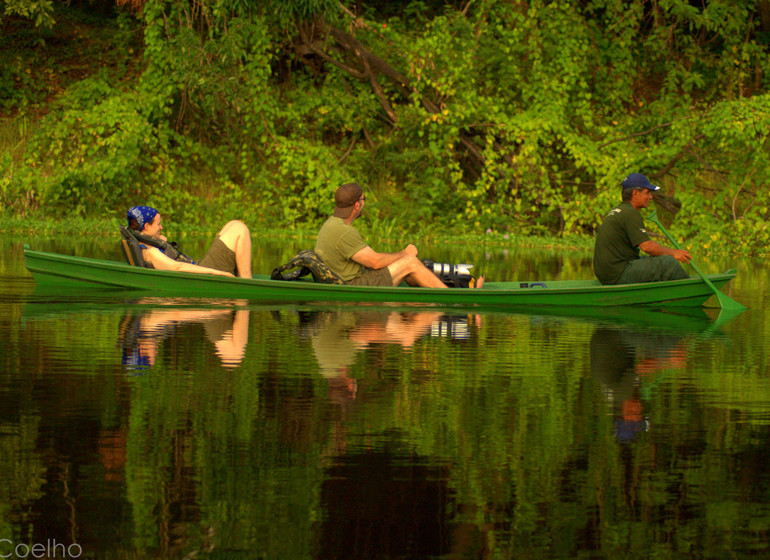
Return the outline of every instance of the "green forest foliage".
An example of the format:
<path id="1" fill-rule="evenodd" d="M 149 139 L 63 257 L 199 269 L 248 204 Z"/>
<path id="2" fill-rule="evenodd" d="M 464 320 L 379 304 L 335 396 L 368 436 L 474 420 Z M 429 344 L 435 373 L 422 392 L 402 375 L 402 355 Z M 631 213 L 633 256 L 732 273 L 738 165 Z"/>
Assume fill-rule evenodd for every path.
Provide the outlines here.
<path id="1" fill-rule="evenodd" d="M 673 233 L 699 249 L 759 253 L 770 244 L 766 187 L 770 183 L 769 2 L 765 0 L 590 0 L 554 2 L 542 0 L 408 0 L 339 2 L 335 0 L 145 0 L 125 0 L 117 7 L 106 1 L 70 8 L 49 1 L 0 0 L 0 56 L 12 63 L 0 67 L 0 196 L 8 214 L 115 215 L 132 203 L 153 203 L 179 222 L 216 225 L 226 217 L 240 217 L 255 227 L 314 227 L 331 212 L 334 188 L 354 179 L 371 191 L 368 219 L 399 231 L 573 235 L 589 235 L 619 196 L 619 183 L 628 172 L 641 171 L 665 188 L 655 199 Z"/>

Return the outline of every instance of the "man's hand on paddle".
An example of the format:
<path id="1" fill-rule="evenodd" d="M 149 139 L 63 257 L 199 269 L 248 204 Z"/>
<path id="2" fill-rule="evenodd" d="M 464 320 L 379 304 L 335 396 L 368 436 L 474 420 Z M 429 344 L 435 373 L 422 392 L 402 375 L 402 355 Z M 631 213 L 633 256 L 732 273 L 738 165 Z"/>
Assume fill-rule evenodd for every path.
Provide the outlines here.
<path id="1" fill-rule="evenodd" d="M 674 258 L 684 264 L 688 264 L 691 260 L 691 256 L 688 250 L 681 249 L 673 249 L 673 254 Z"/>
<path id="2" fill-rule="evenodd" d="M 682 249 L 673 249 L 663 246 L 652 240 L 648 240 L 639 244 L 639 248 L 650 256 L 671 255 L 677 260 L 684 264 L 688 264 L 691 260 L 691 256 L 688 250 Z"/>

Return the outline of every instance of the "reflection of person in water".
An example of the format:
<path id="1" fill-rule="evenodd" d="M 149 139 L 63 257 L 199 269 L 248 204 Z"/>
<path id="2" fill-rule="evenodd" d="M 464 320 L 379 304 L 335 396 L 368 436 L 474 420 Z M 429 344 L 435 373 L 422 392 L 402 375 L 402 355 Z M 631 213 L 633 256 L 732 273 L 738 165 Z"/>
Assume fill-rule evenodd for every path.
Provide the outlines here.
<path id="1" fill-rule="evenodd" d="M 619 440 L 626 442 L 633 440 L 639 432 L 648 431 L 649 423 L 645 415 L 640 393 L 640 377 L 658 372 L 666 368 L 683 367 L 686 361 L 686 352 L 683 347 L 681 337 L 654 332 L 636 331 L 618 328 L 600 327 L 595 330 L 590 340 L 590 351 L 591 369 L 595 379 L 599 381 L 613 406 L 615 421 L 615 433 Z"/>
<path id="2" fill-rule="evenodd" d="M 153 308 L 141 314 L 127 314 L 120 323 L 119 338 L 123 353 L 122 363 L 129 370 L 140 370 L 152 367 L 155 363 L 160 341 L 172 335 L 180 324 L 197 323 L 203 324 L 207 337 L 212 343 L 224 367 L 236 367 L 242 362 L 248 340 L 249 311 L 244 309 L 192 309 L 188 307 Z"/>
<path id="3" fill-rule="evenodd" d="M 403 312 L 379 311 L 365 307 L 363 311 L 312 312 L 301 316 L 302 329 L 310 338 L 320 371 L 328 385 L 328 399 L 334 406 L 334 413 L 338 415 L 334 424 L 334 456 L 343 454 L 347 444 L 346 427 L 346 416 L 357 396 L 358 382 L 351 374 L 350 369 L 361 352 L 372 344 L 397 345 L 409 350 L 422 337 L 437 331 L 436 336 L 446 337 L 458 331 L 464 340 L 468 338 L 467 325 L 465 329 L 456 328 L 452 320 L 440 312 L 431 311 Z"/>
<path id="4" fill-rule="evenodd" d="M 372 343 L 398 344 L 406 348 L 411 348 L 419 338 L 430 332 L 431 328 L 444 314 L 437 312 L 423 312 L 409 313 L 366 311 L 341 311 L 317 314 L 311 328 L 312 345 L 322 374 L 327 380 L 330 390 L 330 398 L 334 400 L 355 398 L 357 387 L 356 380 L 349 376 L 349 368 L 355 360 L 358 353 Z"/>

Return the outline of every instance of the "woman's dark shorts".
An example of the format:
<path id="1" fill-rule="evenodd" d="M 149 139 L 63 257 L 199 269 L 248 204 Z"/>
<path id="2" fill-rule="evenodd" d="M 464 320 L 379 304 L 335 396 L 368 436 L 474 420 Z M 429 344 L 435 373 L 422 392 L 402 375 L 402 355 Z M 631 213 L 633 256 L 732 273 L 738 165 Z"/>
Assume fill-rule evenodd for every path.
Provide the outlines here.
<path id="1" fill-rule="evenodd" d="M 197 264 L 203 267 L 211 268 L 225 272 L 230 272 L 237 276 L 237 268 L 235 254 L 231 249 L 227 247 L 222 240 L 218 238 L 214 240 L 205 256 Z"/>

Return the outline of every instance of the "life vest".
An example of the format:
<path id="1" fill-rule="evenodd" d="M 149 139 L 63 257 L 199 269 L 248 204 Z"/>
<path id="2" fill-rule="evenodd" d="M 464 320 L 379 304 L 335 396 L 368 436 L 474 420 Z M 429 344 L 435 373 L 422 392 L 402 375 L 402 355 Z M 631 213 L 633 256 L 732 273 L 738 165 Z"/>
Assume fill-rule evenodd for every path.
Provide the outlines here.
<path id="1" fill-rule="evenodd" d="M 119 226 L 122 240 L 122 245 L 124 256 L 129 264 L 137 266 L 143 266 L 149 268 L 153 268 L 151 264 L 145 262 L 141 250 L 143 244 L 158 248 L 168 257 L 177 261 L 195 264 L 195 260 L 181 252 L 175 242 L 168 242 L 149 236 L 140 233 L 129 227 L 123 226 Z"/>

